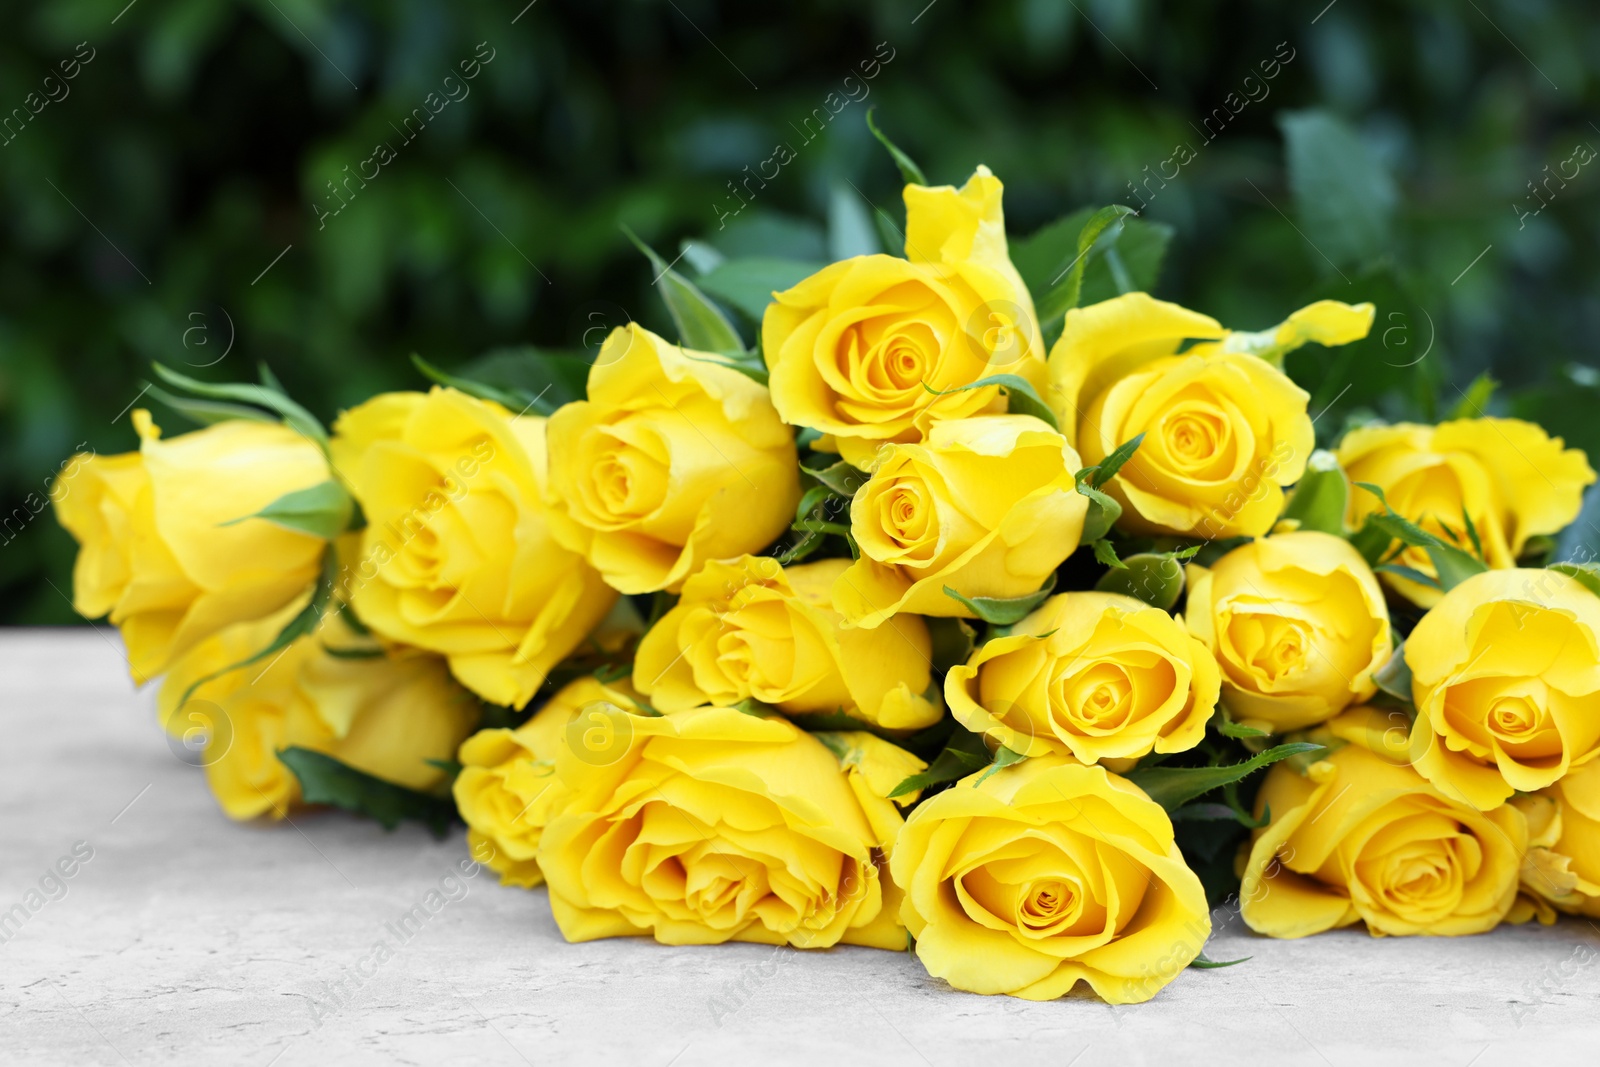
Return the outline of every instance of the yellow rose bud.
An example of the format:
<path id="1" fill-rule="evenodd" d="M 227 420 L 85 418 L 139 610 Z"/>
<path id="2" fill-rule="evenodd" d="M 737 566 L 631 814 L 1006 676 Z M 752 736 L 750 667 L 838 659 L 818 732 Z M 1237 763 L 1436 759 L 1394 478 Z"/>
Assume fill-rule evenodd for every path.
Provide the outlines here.
<path id="1" fill-rule="evenodd" d="M 499 405 L 437 387 L 429 393 L 385 393 L 343 414 L 335 425 L 333 456 L 367 518 L 360 555 L 349 578 L 352 601 L 360 619 L 383 637 L 445 655 L 456 678 L 487 701 L 517 707 L 526 705 L 553 666 L 572 652 L 608 611 L 616 596 L 581 556 L 556 542 L 545 497 L 545 419 L 535 416 L 514 416 Z"/>
<path id="2" fill-rule="evenodd" d="M 514 730 L 498 728 L 480 730 L 462 744 L 458 758 L 463 767 L 452 788 L 457 807 L 468 828 L 469 849 L 473 857 L 501 875 L 501 884 L 533 887 L 543 883 L 536 856 L 543 828 L 567 796 L 555 774 L 555 758 L 567 729 L 585 714 L 607 721 L 635 709 L 630 694 L 622 688 L 604 685 L 590 675 L 570 683 L 549 699 L 527 722 Z M 579 722 L 580 731 L 591 725 Z"/>
<path id="3" fill-rule="evenodd" d="M 1001 203 L 1002 184 L 981 166 L 962 188 L 905 186 L 907 221 L 905 259 L 882 254 L 859 256 L 833 264 L 774 298 L 763 319 L 763 349 L 770 372 L 773 401 L 787 423 L 812 427 L 833 436 L 846 459 L 863 467 L 881 443 L 923 439 L 933 421 L 1007 410 L 998 387 L 959 388 L 996 374 L 1018 374 L 1040 390 L 1046 381 L 1043 347 L 1031 297 L 1008 256 Z"/>
<path id="4" fill-rule="evenodd" d="M 1573 914 L 1600 918 L 1600 762 L 1592 762 L 1566 776 L 1555 785 L 1537 793 L 1516 795 L 1509 803 L 1522 812 L 1529 823 L 1529 847 L 1522 861 L 1521 882 L 1523 893 L 1533 898 L 1535 911 L 1540 903 Z"/>
<path id="5" fill-rule="evenodd" d="M 1040 420 L 1024 415 L 994 415 L 934 423 L 924 443 L 890 445 L 882 452 L 869 480 L 853 497 L 850 527 L 862 554 L 839 578 L 833 588 L 833 604 L 850 623 L 871 629 L 900 611 L 936 616 L 972 617 L 974 613 L 944 591 L 947 586 L 966 597 L 1013 598 L 1036 592 L 1078 545 L 1089 501 L 1075 490 L 1079 458 L 1065 440 Z"/>
<path id="6" fill-rule="evenodd" d="M 1361 555 L 1344 539 L 1314 531 L 1298 531 L 1250 542 L 1228 553 L 1210 569 L 1191 565 L 1186 615 L 1191 631 L 1212 649 L 1222 669 L 1222 700 L 1236 718 L 1257 721 L 1274 731 L 1293 730 L 1327 720 L 1353 702 L 1371 697 L 1376 689 L 1373 676 L 1393 655 L 1390 621 L 1380 585 Z"/>
<path id="7" fill-rule="evenodd" d="M 282 652 L 252 664 L 227 670 L 267 647 L 300 605 L 260 622 L 235 625 L 206 640 L 177 661 L 162 685 L 158 705 L 165 729 L 204 767 L 208 782 L 222 809 L 232 819 L 283 818 L 302 803 L 298 779 L 276 756 L 285 747 L 301 747 L 325 753 L 355 769 L 410 789 L 429 791 L 440 783 L 444 772 L 428 760 L 448 760 L 480 716 L 480 705 L 452 681 L 440 659 L 409 649 L 387 649 L 350 629 L 341 614 L 328 613 L 315 633 L 292 642 Z"/>
<path id="8" fill-rule="evenodd" d="M 1555 783 L 1564 775 L 1600 756 L 1600 717 L 1593 704 L 1600 691 L 1600 598 L 1574 579 L 1554 571 L 1515 569 L 1484 572 L 1455 585 L 1420 621 L 1405 642 L 1404 655 L 1410 669 L 1417 714 L 1411 733 L 1411 756 L 1418 770 L 1445 794 L 1484 809 L 1494 808 L 1516 791 L 1533 792 Z"/>
<path id="9" fill-rule="evenodd" d="M 1306 776 L 1281 761 L 1270 769 L 1256 799 L 1256 815 L 1271 810 L 1271 824 L 1255 831 L 1240 887 L 1241 916 L 1254 931 L 1274 937 L 1296 938 L 1363 921 L 1374 935 L 1455 935 L 1485 932 L 1504 919 L 1516 899 L 1519 869 L 1528 831 L 1522 815 L 1508 804 L 1483 812 L 1440 793 L 1411 767 L 1359 743 L 1349 743 L 1320 759 Z M 1339 719 L 1363 720 L 1374 711 L 1358 707 Z"/>
<path id="10" fill-rule="evenodd" d="M 844 943 L 903 950 L 905 929 L 883 912 L 887 891 L 883 857 L 892 847 L 901 819 L 893 803 L 852 785 L 838 758 L 821 741 L 781 718 L 759 718 L 731 709 L 705 707 L 664 716 L 618 715 L 612 730 L 568 737 L 556 755 L 556 776 L 569 793 L 561 811 L 543 829 L 537 856 L 557 924 L 569 942 L 647 933 L 666 944 L 706 944 L 741 941 L 819 948 Z"/>
<path id="11" fill-rule="evenodd" d="M 1538 425 L 1514 419 L 1480 418 L 1456 420 L 1435 426 L 1408 424 L 1356 428 L 1346 433 L 1336 453 L 1352 483 L 1371 483 L 1382 489 L 1391 508 L 1447 542 L 1478 556 L 1466 523 L 1469 517 L 1481 548 L 1481 557 L 1492 568 L 1513 568 L 1531 536 L 1556 534 L 1577 518 L 1584 488 L 1597 479 L 1581 449 L 1564 449 L 1562 439 L 1549 437 Z M 1388 573 L 1384 579 L 1411 601 L 1426 607 L 1439 602 L 1440 590 Z M 1347 518 L 1353 530 L 1382 505 L 1375 493 L 1352 487 Z M 1405 547 L 1396 561 L 1431 577 L 1437 577 L 1432 561 L 1423 547 Z"/>
<path id="12" fill-rule="evenodd" d="M 1211 318 L 1138 292 L 1068 312 L 1061 336 L 1050 353 L 1050 402 L 1065 432 L 1087 464 L 1096 464 L 1125 442 L 1144 434 L 1142 445 L 1104 490 L 1124 507 L 1120 525 L 1131 532 L 1215 538 L 1265 535 L 1283 510 L 1283 488 L 1299 480 L 1314 446 L 1307 394 L 1278 369 L 1283 354 L 1307 341 L 1339 345 L 1365 336 L 1373 318 L 1372 305 L 1348 306 L 1327 300 L 1303 309 L 1275 330 L 1257 334 L 1227 331 Z"/>
<path id="13" fill-rule="evenodd" d="M 1085 763 L 1184 751 L 1199 743 L 1217 702 L 1219 671 L 1209 649 L 1190 634 L 1181 620 L 1129 596 L 1096 592 L 1075 592 L 1053 596 L 1012 628 L 1010 635 L 991 640 L 977 649 L 967 664 L 954 667 L 946 675 L 945 697 L 957 722 L 1025 756 L 1070 755 Z"/>
<path id="14" fill-rule="evenodd" d="M 1031 759 L 986 776 L 981 772 L 921 803 L 906 820 L 890 869 L 907 896 L 900 915 L 916 940 L 916 953 L 929 972 L 961 990 L 1042 1000 L 1060 998 L 1082 979 L 1109 1004 L 1146 1002 L 1200 954 L 1211 929 L 1202 883 L 1183 862 L 1166 812 L 1131 783 L 1102 769 L 1051 756 Z"/>
<path id="15" fill-rule="evenodd" d="M 177 657 L 230 625 L 268 616 L 303 594 L 316 580 L 326 540 L 251 516 L 284 495 L 330 480 L 329 466 L 318 445 L 283 425 L 245 420 L 227 421 L 164 440 L 148 412 L 140 408 L 131 414 L 141 441 L 140 452 L 104 457 L 77 457 L 52 494 L 59 520 L 81 545 L 74 572 L 74 608 L 89 619 L 107 614 L 122 633 L 133 677 L 140 685 L 165 671 Z"/>
<path id="16" fill-rule="evenodd" d="M 629 594 L 678 589 L 705 561 L 759 551 L 790 526 L 799 497 L 797 455 L 791 430 L 781 422 L 766 389 L 710 354 L 687 351 L 632 323 L 610 333 L 589 374 L 587 400 L 564 405 L 550 420 L 550 481 L 562 518 L 555 529 L 565 545 L 584 554 L 614 588 Z"/>
<path id="17" fill-rule="evenodd" d="M 834 559 L 784 568 L 771 558 L 745 556 L 735 560 L 710 562 L 684 584 L 681 600 L 643 637 L 634 662 L 634 685 L 658 710 L 670 712 L 710 703 L 729 707 L 751 697 L 790 714 L 843 713 L 889 730 L 911 730 L 933 725 L 941 715 L 941 707 L 924 696 L 931 682 L 931 643 L 925 622 L 917 616 L 899 616 L 888 626 L 869 630 L 851 626 L 832 608 L 831 589 L 851 561 Z"/>

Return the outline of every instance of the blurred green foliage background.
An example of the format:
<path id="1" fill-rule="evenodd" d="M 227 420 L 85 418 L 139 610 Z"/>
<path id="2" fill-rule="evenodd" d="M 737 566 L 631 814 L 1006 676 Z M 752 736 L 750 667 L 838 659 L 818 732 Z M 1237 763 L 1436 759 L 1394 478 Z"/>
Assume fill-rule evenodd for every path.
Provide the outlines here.
<path id="1" fill-rule="evenodd" d="M 1481 372 L 1503 382 L 1488 408 L 1528 416 L 1600 454 L 1600 216 L 1595 212 L 1600 134 L 1600 18 L 1586 0 L 1315 0 L 1290 4 L 1263 0 L 827 0 L 781 7 L 700 0 L 437 2 L 398 0 L 60 0 L 11 8 L 0 48 L 0 492 L 6 517 L 0 540 L 1 622 L 67 622 L 72 546 L 43 505 L 49 481 L 72 450 L 125 451 L 134 441 L 126 412 L 156 359 L 202 378 L 246 379 L 261 360 L 323 418 L 381 389 L 421 386 L 411 352 L 449 368 L 504 345 L 582 351 L 629 316 L 668 330 L 647 263 L 617 228 L 624 222 L 671 259 L 693 237 L 727 255 L 815 261 L 871 243 L 870 205 L 898 214 L 898 172 L 865 128 L 866 108 L 935 181 L 961 182 L 980 161 L 1004 179 L 1009 227 L 1020 237 L 1077 208 L 1122 201 L 1171 231 L 1154 291 L 1245 329 L 1263 329 L 1317 296 L 1379 303 L 1372 339 L 1334 352 L 1312 346 L 1290 358 L 1327 439 L 1350 417 L 1446 418 Z M 793 152 L 770 180 L 747 182 L 783 144 Z M 691 275 L 712 258 L 698 250 L 679 265 Z M 157 407 L 170 433 L 184 424 Z"/>

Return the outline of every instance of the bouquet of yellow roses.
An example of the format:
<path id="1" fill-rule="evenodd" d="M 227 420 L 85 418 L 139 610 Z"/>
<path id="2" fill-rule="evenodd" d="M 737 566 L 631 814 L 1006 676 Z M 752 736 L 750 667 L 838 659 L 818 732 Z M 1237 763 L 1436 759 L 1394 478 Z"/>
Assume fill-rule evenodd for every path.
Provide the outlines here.
<path id="1" fill-rule="evenodd" d="M 159 714 L 233 819 L 280 818 L 305 805 L 333 805 L 383 821 L 466 822 L 471 853 L 513 886 L 546 886 L 555 920 L 569 941 L 642 934 L 664 942 L 911 948 L 931 974 L 962 990 L 1055 999 L 1083 981 L 1109 1003 L 1142 1002 L 1203 956 L 1213 905 L 1231 899 L 1254 931 L 1289 938 L 1360 922 L 1374 934 L 1463 934 L 1563 911 L 1600 916 L 1600 567 L 1548 561 L 1595 475 L 1584 456 L 1528 422 L 1479 416 L 1430 425 L 1354 425 L 1319 451 L 1307 394 L 1282 369 L 1288 352 L 1366 337 L 1375 309 L 1322 300 L 1257 333 L 1148 296 L 1116 249 L 1150 242 L 1155 228 L 1121 206 L 1079 213 L 1011 247 L 997 178 L 982 166 L 960 187 L 934 186 L 892 145 L 906 179 L 904 228 L 879 215 L 903 256 L 863 253 L 813 270 L 771 261 L 720 264 L 700 245 L 701 285 L 647 248 L 677 341 L 630 323 L 613 330 L 591 362 L 537 353 L 452 375 L 416 360 L 432 389 L 377 395 L 324 427 L 264 370 L 257 384 L 201 382 L 159 366 L 149 395 L 203 428 L 174 435 L 137 410 L 138 451 L 77 459 L 56 511 L 79 544 L 74 607 L 120 627 L 135 682 L 160 679 Z"/>

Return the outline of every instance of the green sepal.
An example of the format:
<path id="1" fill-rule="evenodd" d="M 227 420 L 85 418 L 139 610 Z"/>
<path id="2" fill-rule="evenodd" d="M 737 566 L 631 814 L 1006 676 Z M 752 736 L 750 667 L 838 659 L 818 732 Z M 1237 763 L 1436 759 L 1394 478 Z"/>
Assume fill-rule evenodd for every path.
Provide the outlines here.
<path id="1" fill-rule="evenodd" d="M 232 526 L 253 519 L 262 519 L 287 529 L 308 534 L 326 540 L 331 540 L 349 530 L 354 512 L 354 503 L 348 492 L 336 481 L 331 479 L 312 486 L 284 494 L 255 513 L 224 522 L 219 526 Z"/>
<path id="2" fill-rule="evenodd" d="M 950 586 L 944 586 L 943 590 L 946 595 L 958 601 L 986 623 L 999 626 L 1010 626 L 1022 620 L 1053 593 L 1057 578 L 1053 573 L 1043 587 L 1036 592 L 1015 598 L 965 597 Z"/>
<path id="3" fill-rule="evenodd" d="M 275 389 L 255 384 L 231 383 L 220 384 L 203 382 L 180 373 L 158 362 L 152 364 L 155 373 L 170 385 L 200 398 L 234 403 L 262 408 L 278 416 L 285 425 L 318 445 L 326 454 L 328 446 L 328 434 L 319 421 L 305 408 Z"/>
<path id="4" fill-rule="evenodd" d="M 184 397 L 169 392 L 148 382 L 144 391 L 179 414 L 202 426 L 212 425 L 223 421 L 240 420 L 273 423 L 279 421 L 260 409 L 240 404 Z"/>
<path id="5" fill-rule="evenodd" d="M 656 273 L 655 283 L 679 333 L 679 343 L 684 347 L 736 357 L 745 355 L 745 346 L 737 331 L 720 308 L 695 285 L 676 271 L 628 227 L 623 226 L 621 230 L 650 261 Z"/>
<path id="6" fill-rule="evenodd" d="M 1305 472 L 1291 493 L 1281 518 L 1297 520 L 1299 529 L 1317 531 L 1341 537 L 1345 536 L 1345 519 L 1349 496 L 1349 482 L 1334 454 L 1325 450 L 1316 450 L 1310 457 Z"/>
<path id="7" fill-rule="evenodd" d="M 530 406 L 527 399 L 505 389 L 446 372 L 430 363 L 418 354 L 414 353 L 410 357 L 413 365 L 424 377 L 437 384 L 457 391 L 477 399 L 493 402 L 514 413 L 525 411 Z"/>
<path id="8" fill-rule="evenodd" d="M 873 118 L 876 106 L 868 109 L 866 116 L 866 123 L 871 133 L 888 151 L 898 168 L 905 183 L 926 186 L 928 182 L 924 172 L 908 155 L 891 141 L 878 127 Z"/>
<path id="9" fill-rule="evenodd" d="M 1032 383 L 1017 374 L 995 374 L 965 385 L 943 390 L 935 390 L 924 382 L 922 387 L 928 392 L 940 396 L 983 387 L 997 387 L 1008 398 L 1008 413 L 1030 415 L 1043 421 L 1053 430 L 1060 432 L 1059 422 L 1056 415 L 1038 394 Z"/>
<path id="10" fill-rule="evenodd" d="M 1185 572 L 1181 562 L 1199 550 L 1195 547 L 1177 552 L 1139 553 L 1128 557 L 1099 578 L 1095 590 L 1131 596 L 1164 611 L 1170 611 L 1182 595 L 1185 587 Z M 1095 546 L 1108 543 L 1100 540 Z"/>
<path id="11" fill-rule="evenodd" d="M 1413 703 L 1413 680 L 1411 670 L 1405 659 L 1403 641 L 1393 652 L 1388 661 L 1373 674 L 1373 682 L 1383 692 L 1407 705 Z"/>

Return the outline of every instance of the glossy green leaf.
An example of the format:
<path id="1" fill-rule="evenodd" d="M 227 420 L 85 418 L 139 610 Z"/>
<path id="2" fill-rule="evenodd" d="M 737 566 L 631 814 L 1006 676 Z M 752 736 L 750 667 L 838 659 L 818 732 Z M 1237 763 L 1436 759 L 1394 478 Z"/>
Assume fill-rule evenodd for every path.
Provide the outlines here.
<path id="1" fill-rule="evenodd" d="M 773 293 L 787 290 L 823 268 L 823 263 L 771 258 L 742 258 L 727 260 L 700 277 L 698 283 L 702 289 L 725 302 L 758 323 L 763 319 L 766 309 L 772 302 Z"/>
<path id="2" fill-rule="evenodd" d="M 1009 413 L 1030 415 L 1048 424 L 1051 429 L 1059 432 L 1060 427 L 1056 415 L 1043 400 L 1029 381 L 1016 374 L 996 374 L 965 385 L 943 390 L 936 390 L 924 383 L 923 387 L 926 391 L 940 396 L 985 387 L 998 387 L 1008 400 Z"/>
<path id="3" fill-rule="evenodd" d="M 279 760 L 293 772 L 299 781 L 304 801 L 309 804 L 325 804 L 374 819 L 387 829 L 393 830 L 402 821 L 421 821 L 437 838 L 443 838 L 457 818 L 454 803 L 448 796 L 435 796 L 400 786 L 356 769 L 328 754 L 292 745 L 277 752 Z"/>
<path id="4" fill-rule="evenodd" d="M 263 519 L 283 527 L 327 540 L 331 540 L 349 529 L 355 505 L 349 494 L 337 481 L 330 479 L 321 483 L 285 494 L 251 515 L 239 517 L 219 525 L 231 526 L 253 519 Z"/>

